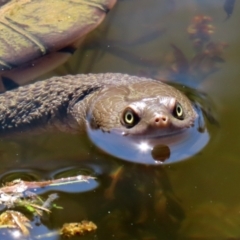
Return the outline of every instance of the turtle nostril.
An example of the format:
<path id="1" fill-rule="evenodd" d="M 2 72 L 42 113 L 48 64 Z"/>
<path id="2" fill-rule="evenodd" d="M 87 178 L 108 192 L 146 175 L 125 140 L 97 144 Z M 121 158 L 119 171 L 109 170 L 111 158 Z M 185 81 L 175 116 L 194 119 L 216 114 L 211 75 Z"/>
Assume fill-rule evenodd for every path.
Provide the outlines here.
<path id="1" fill-rule="evenodd" d="M 167 120 L 168 119 L 164 116 L 160 117 L 156 117 L 155 119 L 155 122 L 158 123 L 160 122 L 160 118 L 162 122 L 166 122 Z"/>
<path id="2" fill-rule="evenodd" d="M 160 116 L 155 116 L 154 121 L 154 122 L 158 127 L 162 126 L 166 126 L 166 125 L 168 122 L 168 117 L 164 115 L 158 115 Z"/>

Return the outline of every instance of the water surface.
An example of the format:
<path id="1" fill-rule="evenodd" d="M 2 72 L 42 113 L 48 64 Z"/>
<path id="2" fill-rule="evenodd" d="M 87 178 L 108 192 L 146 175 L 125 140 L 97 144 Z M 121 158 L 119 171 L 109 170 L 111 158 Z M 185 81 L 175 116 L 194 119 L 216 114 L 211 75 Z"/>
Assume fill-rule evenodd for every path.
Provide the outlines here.
<path id="1" fill-rule="evenodd" d="M 239 118 L 240 114 L 239 76 L 240 72 L 239 17 L 240 5 L 237 1 L 232 15 L 227 21 L 223 6 L 223 1 L 207 1 L 187 0 L 181 1 L 137 0 L 120 1 L 107 17 L 106 21 L 95 31 L 89 35 L 84 45 L 65 66 L 41 78 L 57 75 L 93 72 L 119 72 L 140 75 L 156 76 L 160 68 L 165 66 L 167 53 L 172 50 L 170 45 L 174 44 L 184 52 L 189 59 L 194 53 L 186 30 L 195 15 L 206 15 L 212 17 L 215 28 L 212 40 L 225 42 L 229 45 L 224 54 L 225 62 L 220 64 L 218 71 L 208 76 L 201 84 L 195 87 L 205 92 L 214 102 L 213 109 L 216 113 L 219 126 L 207 123 L 210 139 L 205 148 L 185 161 L 163 166 L 148 166 L 130 163 L 111 157 L 95 147 L 90 141 L 83 137 L 60 134 L 55 136 L 45 135 L 21 140 L 21 144 L 14 139 L 2 140 L 0 144 L 1 163 L 0 178 L 3 183 L 19 177 L 29 180 L 41 180 L 81 174 L 91 174 L 97 179 L 81 185 L 75 184 L 66 188 L 48 188 L 40 191 L 44 196 L 55 191 L 60 195 L 56 203 L 64 208 L 62 210 L 54 209 L 50 215 L 43 219 L 40 226 L 33 225 L 31 239 L 40 234 L 45 234 L 60 228 L 64 222 L 78 222 L 86 219 L 94 221 L 99 228 L 94 234 L 86 235 L 81 239 L 154 239 L 238 239 L 240 235 L 239 223 L 240 195 L 238 183 L 240 179 L 240 152 L 239 148 L 240 136 Z M 60 239 L 57 235 L 45 239 Z"/>

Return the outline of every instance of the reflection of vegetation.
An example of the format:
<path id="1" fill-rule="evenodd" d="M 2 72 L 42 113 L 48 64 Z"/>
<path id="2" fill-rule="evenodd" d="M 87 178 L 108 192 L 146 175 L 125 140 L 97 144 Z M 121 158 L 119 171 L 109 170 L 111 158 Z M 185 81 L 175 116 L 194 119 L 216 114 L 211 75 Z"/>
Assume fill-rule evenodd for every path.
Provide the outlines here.
<path id="1" fill-rule="evenodd" d="M 183 83 L 189 86 L 193 86 L 200 83 L 210 75 L 215 72 L 219 69 L 217 64 L 224 62 L 223 55 L 225 49 L 226 49 L 227 43 L 212 41 L 211 38 L 216 28 L 212 25 L 212 18 L 208 16 L 195 16 L 192 21 L 187 30 L 190 39 L 195 53 L 193 57 L 189 58 L 181 51 L 182 50 L 172 43 L 172 51 L 167 54 L 165 61 L 165 67 L 159 70 L 155 77 L 161 80 L 171 79 L 171 81 Z"/>

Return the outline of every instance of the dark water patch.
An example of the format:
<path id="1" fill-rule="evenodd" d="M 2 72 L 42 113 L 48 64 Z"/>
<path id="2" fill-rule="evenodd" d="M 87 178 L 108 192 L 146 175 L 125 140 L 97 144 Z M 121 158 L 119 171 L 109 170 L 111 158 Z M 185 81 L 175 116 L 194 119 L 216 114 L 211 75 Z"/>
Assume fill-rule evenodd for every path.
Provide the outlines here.
<path id="1" fill-rule="evenodd" d="M 26 181 L 39 181 L 41 178 L 40 174 L 38 172 L 31 169 L 19 169 L 17 172 L 17 170 L 5 172 L 3 172 L 5 173 L 0 175 L 0 180 L 2 184 L 7 184 L 5 183 L 11 182 L 15 180 L 20 179 Z"/>

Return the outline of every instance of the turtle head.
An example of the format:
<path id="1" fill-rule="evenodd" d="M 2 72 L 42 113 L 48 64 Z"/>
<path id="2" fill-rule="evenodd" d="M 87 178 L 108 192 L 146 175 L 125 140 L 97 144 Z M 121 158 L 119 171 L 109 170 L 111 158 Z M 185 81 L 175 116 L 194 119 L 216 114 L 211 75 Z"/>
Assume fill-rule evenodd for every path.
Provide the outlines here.
<path id="1" fill-rule="evenodd" d="M 98 97 L 95 98 L 88 111 L 88 116 L 89 124 L 92 129 L 100 129 L 105 132 L 109 132 L 113 131 L 122 134 L 120 135 L 141 136 L 149 136 L 151 137 L 171 135 L 193 126 L 195 120 L 197 116 L 196 112 L 188 98 L 178 90 L 168 85 L 158 82 L 140 82 L 125 86 L 109 87 L 99 92 Z"/>

